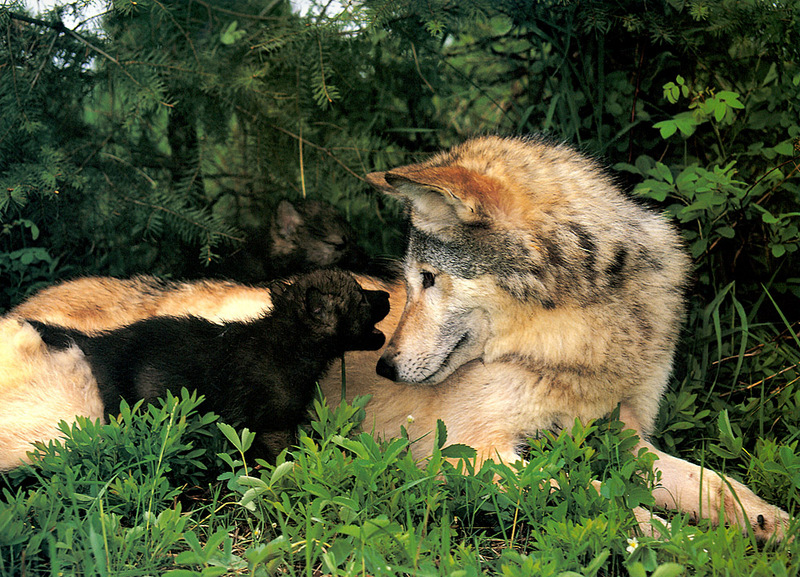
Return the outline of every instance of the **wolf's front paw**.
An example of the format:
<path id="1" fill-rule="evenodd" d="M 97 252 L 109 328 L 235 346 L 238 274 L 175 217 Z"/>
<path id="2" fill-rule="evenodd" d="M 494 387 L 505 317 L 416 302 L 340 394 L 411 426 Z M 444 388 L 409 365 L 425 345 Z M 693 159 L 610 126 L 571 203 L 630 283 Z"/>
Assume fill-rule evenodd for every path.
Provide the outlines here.
<path id="1" fill-rule="evenodd" d="M 779 542 L 785 539 L 792 521 L 788 513 L 779 508 L 768 505 L 762 512 L 757 514 L 754 519 L 750 518 L 750 525 L 756 538 L 762 542 L 772 540 Z"/>

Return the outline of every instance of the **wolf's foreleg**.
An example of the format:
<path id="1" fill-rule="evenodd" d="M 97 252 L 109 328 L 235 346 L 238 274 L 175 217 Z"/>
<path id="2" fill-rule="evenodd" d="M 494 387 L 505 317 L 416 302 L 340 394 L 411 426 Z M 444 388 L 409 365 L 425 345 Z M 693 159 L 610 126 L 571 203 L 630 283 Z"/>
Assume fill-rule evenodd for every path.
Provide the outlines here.
<path id="1" fill-rule="evenodd" d="M 641 441 L 639 447 L 645 447 L 659 458 L 653 467 L 661 473 L 660 483 L 653 491 L 658 506 L 682 511 L 691 515 L 696 519 L 702 517 L 710 519 L 713 524 L 725 522 L 739 526 L 745 533 L 749 526 L 758 540 L 765 541 L 771 538 L 781 539 L 785 536 L 791 520 L 787 512 L 764 501 L 743 484 L 723 475 L 660 451 L 645 441 Z"/>

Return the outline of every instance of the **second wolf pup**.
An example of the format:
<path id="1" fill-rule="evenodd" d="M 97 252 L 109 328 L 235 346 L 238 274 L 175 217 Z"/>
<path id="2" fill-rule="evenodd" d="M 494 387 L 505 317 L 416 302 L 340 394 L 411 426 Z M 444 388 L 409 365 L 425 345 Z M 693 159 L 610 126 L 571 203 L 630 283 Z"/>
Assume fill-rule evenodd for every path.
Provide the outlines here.
<path id="1" fill-rule="evenodd" d="M 218 413 L 227 422 L 262 434 L 260 452 L 271 458 L 285 446 L 293 429 L 301 422 L 313 397 L 315 384 L 333 360 L 348 350 L 377 350 L 384 344 L 385 336 L 373 326 L 389 312 L 388 292 L 363 290 L 349 274 L 336 271 L 320 271 L 299 277 L 293 284 L 272 293 L 273 307 L 271 313 L 254 321 L 218 324 L 196 317 L 155 317 L 119 329 L 90 336 L 75 330 L 31 321 L 47 345 L 56 349 L 65 349 L 74 345 L 82 350 L 98 383 L 105 411 L 112 414 L 118 412 L 121 398 L 131 403 L 143 399 L 150 401 L 184 387 L 195 389 L 206 397 L 206 408 Z"/>

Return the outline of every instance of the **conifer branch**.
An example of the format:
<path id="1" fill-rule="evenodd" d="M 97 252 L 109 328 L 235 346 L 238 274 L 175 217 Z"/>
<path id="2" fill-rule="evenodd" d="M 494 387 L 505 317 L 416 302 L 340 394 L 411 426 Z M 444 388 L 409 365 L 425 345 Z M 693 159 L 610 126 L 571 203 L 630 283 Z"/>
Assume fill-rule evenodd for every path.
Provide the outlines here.
<path id="1" fill-rule="evenodd" d="M 184 29 L 177 21 L 172 14 L 162 3 L 157 0 L 152 1 L 159 6 L 165 14 L 166 13 L 175 26 L 185 38 L 187 44 L 190 48 L 194 56 L 195 62 L 200 66 L 200 60 L 195 47 L 188 33 Z"/>
<path id="2" fill-rule="evenodd" d="M 319 63 L 321 79 L 321 86 L 324 92 L 325 97 L 329 103 L 333 103 L 333 99 L 329 93 L 327 83 L 325 71 L 325 66 L 323 49 L 319 35 L 317 35 L 317 45 L 319 53 Z"/>
<path id="3" fill-rule="evenodd" d="M 15 13 L 8 12 L 11 19 L 42 27 L 48 28 L 55 31 L 60 34 L 64 34 L 72 38 L 116 65 L 135 85 L 148 91 L 148 89 L 132 76 L 122 64 L 115 58 L 91 42 L 80 34 L 66 27 L 62 21 L 53 22 L 49 22 L 39 19 Z M 158 101 L 165 106 L 171 108 L 172 105 L 163 101 Z M 152 90 L 149 91 L 154 94 Z"/>
<path id="4" fill-rule="evenodd" d="M 282 127 L 272 124 L 271 123 L 270 127 L 295 139 L 327 155 L 338 164 L 347 172 L 363 182 L 367 182 L 365 178 L 359 175 L 355 172 L 336 156 L 328 149 L 322 146 L 316 144 Z"/>
<path id="5" fill-rule="evenodd" d="M 201 0 L 194 0 L 195 3 L 199 4 L 209 10 L 237 17 L 260 21 L 276 21 L 281 19 L 279 17 L 269 16 L 263 16 L 260 14 L 250 14 L 224 8 L 214 3 L 208 2 Z M 274 6 L 278 4 L 280 0 L 274 0 L 271 4 L 262 10 L 262 12 L 269 12 Z"/>
<path id="6" fill-rule="evenodd" d="M 156 211 L 160 211 L 173 217 L 188 223 L 202 230 L 207 234 L 215 235 L 237 242 L 245 242 L 244 238 L 216 230 L 201 222 L 177 211 L 161 205 L 137 199 L 127 196 L 121 197 L 127 201 L 134 204 L 150 208 Z"/>

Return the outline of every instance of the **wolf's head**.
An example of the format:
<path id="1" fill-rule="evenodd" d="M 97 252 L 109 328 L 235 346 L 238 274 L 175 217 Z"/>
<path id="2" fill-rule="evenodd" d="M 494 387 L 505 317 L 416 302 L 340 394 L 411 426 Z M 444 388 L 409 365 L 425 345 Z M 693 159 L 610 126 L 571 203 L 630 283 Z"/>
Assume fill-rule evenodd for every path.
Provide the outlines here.
<path id="1" fill-rule="evenodd" d="M 676 333 L 681 309 L 681 288 L 687 264 L 673 230 L 658 217 L 624 196 L 594 162 L 568 147 L 537 139 L 486 137 L 474 139 L 421 163 L 367 176 L 374 187 L 405 202 L 410 218 L 409 242 L 404 264 L 408 295 L 406 307 L 396 330 L 377 366 L 378 373 L 393 380 L 427 384 L 439 383 L 461 365 L 473 359 L 492 361 L 511 356 L 552 365 L 573 365 L 609 356 L 610 347 L 638 337 L 642 342 L 658 332 L 644 326 L 653 322 L 652 302 L 660 303 L 665 327 Z M 598 323 L 619 322 L 624 326 L 607 330 L 610 336 L 596 346 L 592 341 Z M 566 336 L 580 322 L 582 335 Z M 671 353 L 671 342 L 654 345 Z"/>
<path id="2" fill-rule="evenodd" d="M 495 250 L 492 229 L 486 200 L 497 196 L 498 184 L 483 174 L 457 166 L 410 165 L 384 173 L 371 173 L 367 178 L 376 188 L 405 200 L 411 220 L 408 249 L 404 263 L 407 291 L 407 302 L 400 322 L 377 367 L 378 374 L 392 380 L 435 385 L 464 363 L 482 356 L 490 330 L 489 313 L 486 309 L 491 303 L 492 282 L 487 282 L 485 266 L 492 257 L 485 252 Z"/>

